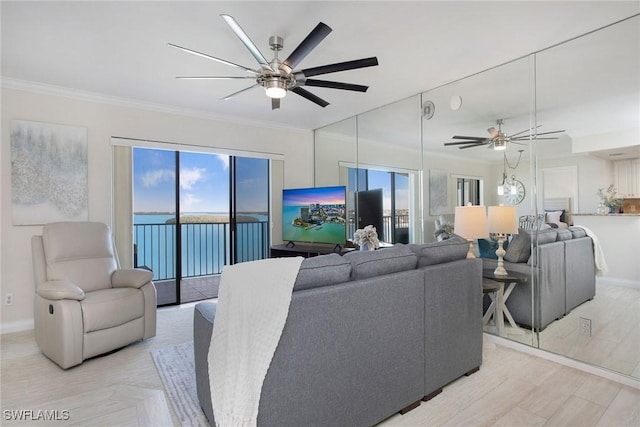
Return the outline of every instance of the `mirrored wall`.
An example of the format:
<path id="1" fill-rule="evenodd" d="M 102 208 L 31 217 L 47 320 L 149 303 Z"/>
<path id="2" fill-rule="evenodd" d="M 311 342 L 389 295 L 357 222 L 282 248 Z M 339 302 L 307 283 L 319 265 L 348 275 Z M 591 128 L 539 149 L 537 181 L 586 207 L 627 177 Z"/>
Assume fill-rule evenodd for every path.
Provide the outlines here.
<path id="1" fill-rule="evenodd" d="M 358 226 L 365 208 L 358 209 L 358 198 L 381 189 L 383 216 L 393 221 L 384 240 L 400 243 L 436 241 L 436 221 L 453 223 L 454 207 L 468 201 L 488 206 L 502 203 L 516 206 L 518 216 L 546 217 L 545 211 L 565 211 L 561 221 L 570 226 L 582 226 L 599 235 L 609 267 L 608 273 L 597 277 L 593 295 L 580 289 L 591 285 L 578 283 L 578 290 L 565 287 L 565 277 L 557 271 L 581 273 L 592 268 L 577 255 L 560 265 L 544 259 L 560 257 L 547 254 L 537 232 L 532 233 L 531 254 L 517 266 L 532 279 L 512 292 L 510 305 L 515 327 L 508 325 L 499 335 L 640 379 L 640 275 L 634 270 L 640 238 L 640 216 L 628 215 L 596 216 L 597 190 L 622 179 L 615 174 L 621 161 L 640 159 L 640 18 L 636 16 L 613 25 L 460 80 L 317 130 L 315 138 L 315 185 L 346 185 L 349 190 L 350 223 Z M 484 142 L 497 130 L 512 138 L 503 152 Z M 484 331 L 498 333 L 489 323 Z"/>

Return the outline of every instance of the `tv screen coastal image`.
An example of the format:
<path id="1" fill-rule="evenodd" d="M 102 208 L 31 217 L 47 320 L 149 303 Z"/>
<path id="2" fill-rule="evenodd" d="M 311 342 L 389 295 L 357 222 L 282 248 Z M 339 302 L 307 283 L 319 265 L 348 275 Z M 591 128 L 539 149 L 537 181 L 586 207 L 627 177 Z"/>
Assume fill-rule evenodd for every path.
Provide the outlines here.
<path id="1" fill-rule="evenodd" d="M 283 189 L 283 241 L 288 242 L 302 242 L 323 243 L 344 244 L 346 240 L 346 186 L 327 187 L 291 189 Z"/>

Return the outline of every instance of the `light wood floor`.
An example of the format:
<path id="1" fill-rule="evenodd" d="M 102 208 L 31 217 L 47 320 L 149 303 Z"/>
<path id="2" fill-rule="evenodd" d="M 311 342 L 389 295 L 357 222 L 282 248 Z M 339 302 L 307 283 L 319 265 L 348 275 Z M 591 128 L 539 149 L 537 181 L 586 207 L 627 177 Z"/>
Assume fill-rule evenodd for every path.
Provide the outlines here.
<path id="1" fill-rule="evenodd" d="M 179 425 L 150 355 L 152 349 L 183 343 L 192 339 L 193 304 L 184 307 L 159 309 L 157 336 L 107 356 L 90 360 L 67 371 L 62 370 L 40 354 L 31 332 L 6 334 L 1 337 L 1 387 L 2 425 L 49 425 L 40 421 L 28 423 L 7 421 L 5 410 L 69 410 L 69 420 L 51 423 L 56 425 L 123 426 L 154 426 Z M 397 415 L 383 422 L 382 426 L 606 426 L 640 426 L 640 390 L 633 388 L 485 341 L 483 364 L 479 372 L 461 379 L 446 387 L 443 393 L 403 416 Z"/>
<path id="2" fill-rule="evenodd" d="M 524 344 L 537 346 L 539 338 L 539 348 L 597 366 L 640 379 L 640 308 L 640 289 L 635 288 L 597 283 L 595 298 L 575 308 L 566 316 L 549 324 L 537 337 L 529 330 L 522 328 L 516 330 L 506 327 L 503 336 Z M 580 318 L 590 319 L 592 327 L 591 336 L 580 335 Z M 484 332 L 495 333 L 495 327 L 487 325 Z"/>

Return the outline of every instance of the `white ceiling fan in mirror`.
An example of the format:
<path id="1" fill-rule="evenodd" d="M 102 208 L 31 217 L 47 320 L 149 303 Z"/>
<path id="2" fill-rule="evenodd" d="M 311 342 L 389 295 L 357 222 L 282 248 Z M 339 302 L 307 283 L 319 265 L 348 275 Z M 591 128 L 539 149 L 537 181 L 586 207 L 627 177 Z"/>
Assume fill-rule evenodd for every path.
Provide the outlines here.
<path id="1" fill-rule="evenodd" d="M 536 132 L 543 125 L 538 125 L 532 129 L 528 129 L 509 135 L 502 130 L 503 120 L 499 118 L 496 123 L 497 127 L 491 127 L 486 130 L 490 136 L 486 137 L 462 136 L 456 135 L 451 138 L 461 141 L 444 143 L 445 146 L 459 146 L 460 149 L 472 148 L 480 146 L 486 146 L 495 150 L 506 150 L 508 144 L 511 143 L 525 145 L 522 141 L 533 140 L 554 139 L 558 139 L 558 136 L 539 137 L 542 135 L 548 135 L 565 132 L 565 130 L 560 130 L 545 132 Z"/>

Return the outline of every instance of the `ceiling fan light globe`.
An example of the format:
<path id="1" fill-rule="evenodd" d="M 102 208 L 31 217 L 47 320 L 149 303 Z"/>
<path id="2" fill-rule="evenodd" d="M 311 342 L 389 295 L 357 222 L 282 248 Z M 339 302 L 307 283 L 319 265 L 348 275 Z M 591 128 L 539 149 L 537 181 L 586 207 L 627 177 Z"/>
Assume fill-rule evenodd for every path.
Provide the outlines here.
<path id="1" fill-rule="evenodd" d="M 278 77 L 272 77 L 264 80 L 264 85 L 267 96 L 271 98 L 278 99 L 285 97 L 287 92 L 286 87 L 286 81 Z"/>
<path id="2" fill-rule="evenodd" d="M 506 150 L 506 141 L 502 140 L 498 140 L 494 141 L 494 150 L 500 151 L 502 150 Z"/>
<path id="3" fill-rule="evenodd" d="M 498 185 L 498 187 L 497 192 L 499 196 L 503 196 L 504 194 L 504 186 L 502 185 Z"/>
<path id="4" fill-rule="evenodd" d="M 287 92 L 284 88 L 278 87 L 267 87 L 266 89 L 265 87 L 266 94 L 268 97 L 276 99 L 284 98 L 285 97 Z"/>

